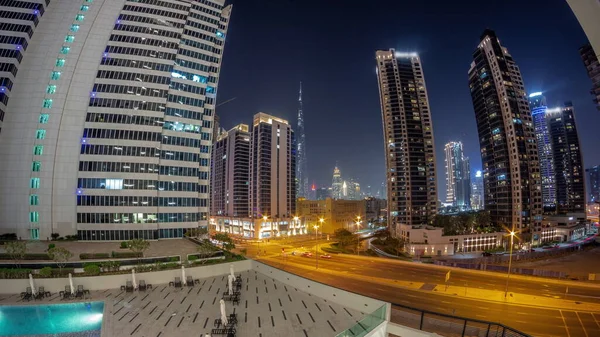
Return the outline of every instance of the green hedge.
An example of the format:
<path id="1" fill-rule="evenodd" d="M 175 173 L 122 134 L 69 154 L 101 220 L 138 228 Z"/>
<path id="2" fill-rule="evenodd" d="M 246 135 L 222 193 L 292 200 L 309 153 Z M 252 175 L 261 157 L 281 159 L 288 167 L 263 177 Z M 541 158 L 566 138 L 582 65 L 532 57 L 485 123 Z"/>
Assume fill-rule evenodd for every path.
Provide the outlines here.
<path id="1" fill-rule="evenodd" d="M 48 254 L 44 253 L 40 253 L 32 254 L 34 253 L 30 254 L 25 254 L 23 261 L 24 260 L 52 260 Z M 0 255 L 0 260 L 13 260 L 9 254 L 3 253 L 1 254 Z"/>
<path id="2" fill-rule="evenodd" d="M 32 270 L 30 269 L 16 269 L 0 268 L 0 279 L 15 279 L 28 278 Z"/>
<path id="3" fill-rule="evenodd" d="M 140 253 L 134 252 L 117 252 L 113 251 L 112 254 L 112 258 L 134 258 L 143 257 L 143 255 L 140 251 Z"/>
<path id="4" fill-rule="evenodd" d="M 79 255 L 79 257 L 81 260 L 90 259 L 107 259 L 111 257 L 111 254 L 107 253 L 83 253 Z"/>

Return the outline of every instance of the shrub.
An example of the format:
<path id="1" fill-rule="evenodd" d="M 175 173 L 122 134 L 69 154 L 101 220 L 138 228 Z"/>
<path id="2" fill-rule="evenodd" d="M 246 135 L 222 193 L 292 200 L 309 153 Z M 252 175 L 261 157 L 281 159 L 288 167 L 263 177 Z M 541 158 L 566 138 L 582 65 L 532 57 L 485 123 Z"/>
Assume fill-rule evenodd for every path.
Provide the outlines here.
<path id="1" fill-rule="evenodd" d="M 120 248 L 123 249 L 128 249 L 129 247 L 127 242 L 124 241 L 120 243 Z"/>
<path id="2" fill-rule="evenodd" d="M 41 269 L 40 268 L 39 274 L 40 276 L 45 277 L 51 277 L 52 275 L 52 268 L 50 267 L 45 267 Z"/>
<path id="3" fill-rule="evenodd" d="M 49 244 L 48 246 L 48 250 L 49 250 L 56 247 L 56 245 L 54 244 Z"/>
<path id="4" fill-rule="evenodd" d="M 37 253 L 35 254 L 25 254 L 23 260 L 51 260 L 51 259 L 48 254 L 44 253 Z M 11 254 L 0 254 L 0 260 L 10 260 L 12 259 L 10 255 Z"/>
<path id="5" fill-rule="evenodd" d="M 86 275 L 95 276 L 100 274 L 100 268 L 98 265 L 94 264 L 89 264 L 84 267 L 84 272 Z"/>
<path id="6" fill-rule="evenodd" d="M 106 272 L 113 271 L 118 271 L 120 266 L 120 262 L 118 261 L 105 261 L 100 263 L 100 268 L 101 266 L 102 271 Z"/>
<path id="7" fill-rule="evenodd" d="M 179 261 L 179 257 L 170 257 L 169 260 L 169 262 L 177 262 Z"/>
<path id="8" fill-rule="evenodd" d="M 0 279 L 11 279 L 28 278 L 28 276 L 31 272 L 32 270 L 30 269 L 16 268 L 0 268 Z"/>
<path id="9" fill-rule="evenodd" d="M 12 241 L 17 240 L 17 235 L 14 233 L 8 233 L 4 234 L 1 234 L 0 237 L 0 241 Z"/>
<path id="10" fill-rule="evenodd" d="M 191 256 L 188 256 L 188 261 L 194 261 L 198 260 L 198 256 L 193 255 L 189 255 Z"/>
<path id="11" fill-rule="evenodd" d="M 79 255 L 79 257 L 81 260 L 90 259 L 106 259 L 110 258 L 110 254 L 108 253 L 83 253 Z"/>
<path id="12" fill-rule="evenodd" d="M 113 251 L 112 254 L 112 258 L 135 258 L 142 257 L 142 253 L 140 252 L 117 252 Z"/>
<path id="13" fill-rule="evenodd" d="M 52 240 L 57 240 L 60 235 L 58 234 L 60 233 L 52 233 L 51 236 Z"/>

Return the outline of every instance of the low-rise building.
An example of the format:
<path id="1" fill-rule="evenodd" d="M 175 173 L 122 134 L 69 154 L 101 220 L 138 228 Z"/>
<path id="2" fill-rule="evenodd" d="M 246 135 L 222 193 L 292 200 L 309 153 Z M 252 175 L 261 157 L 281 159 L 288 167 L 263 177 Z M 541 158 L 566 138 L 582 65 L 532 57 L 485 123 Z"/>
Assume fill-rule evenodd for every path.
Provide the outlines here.
<path id="1" fill-rule="evenodd" d="M 319 233 L 332 233 L 336 230 L 342 228 L 353 232 L 361 228 L 365 228 L 366 210 L 366 200 L 339 200 L 328 198 L 324 200 L 298 200 L 297 208 L 300 220 L 308 229 L 311 232 L 315 231 L 314 226 L 319 225 L 318 229 Z M 361 221 L 358 225 L 356 221 Z M 322 223 L 319 219 L 323 219 Z"/>
<path id="2" fill-rule="evenodd" d="M 555 215 L 545 216 L 542 221 L 542 228 L 539 239 L 539 243 L 556 241 L 563 242 L 574 240 L 584 237 L 589 230 L 589 225 L 586 220 L 586 214 L 582 213 L 570 213 L 562 215 Z"/>
<path id="3" fill-rule="evenodd" d="M 422 225 L 422 226 L 399 225 L 398 230 L 398 236 L 405 241 L 405 251 L 411 255 L 424 256 L 432 256 L 453 255 L 460 252 L 479 252 L 495 248 L 504 244 L 503 238 L 507 234 L 503 232 L 489 233 L 478 233 L 462 235 L 443 235 L 443 228 Z"/>
<path id="4" fill-rule="evenodd" d="M 215 216 L 210 218 L 210 230 L 214 232 L 222 232 L 237 236 L 241 236 L 247 238 L 266 238 L 307 234 L 306 222 L 301 221 L 300 217 L 288 218 L 278 218 L 274 219 L 270 218 L 230 217 L 226 216 Z"/>

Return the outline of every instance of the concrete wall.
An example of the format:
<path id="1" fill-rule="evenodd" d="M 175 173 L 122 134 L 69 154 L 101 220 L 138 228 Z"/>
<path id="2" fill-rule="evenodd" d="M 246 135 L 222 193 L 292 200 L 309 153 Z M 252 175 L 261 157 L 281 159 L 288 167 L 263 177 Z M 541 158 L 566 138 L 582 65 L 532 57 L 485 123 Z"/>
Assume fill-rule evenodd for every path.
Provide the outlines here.
<path id="1" fill-rule="evenodd" d="M 371 313 L 387 303 L 382 301 L 360 295 L 332 287 L 277 269 L 256 261 L 252 261 L 252 269 L 265 275 L 273 278 L 281 282 L 305 292 L 312 294 L 321 298 L 338 304 L 367 314 Z"/>
<path id="2" fill-rule="evenodd" d="M 116 289 L 125 284 L 127 280 L 131 280 L 131 274 L 122 274 L 118 275 L 114 275 L 90 277 L 73 277 L 74 286 L 82 285 L 86 289 L 92 290 Z M 195 279 L 200 278 L 204 278 L 227 274 L 229 273 L 230 262 L 221 264 L 186 268 L 186 276 L 191 276 Z M 155 285 L 162 284 L 167 284 L 176 277 L 181 277 L 181 269 L 169 270 L 136 274 L 136 281 L 145 280 L 146 283 Z M 1 280 L 2 287 L 0 289 L 0 293 L 9 294 L 17 294 L 25 291 L 29 284 L 29 279 L 9 279 L 5 280 Z M 49 278 L 47 279 L 35 279 L 34 283 L 36 287 L 44 286 L 46 291 L 56 292 L 64 290 L 65 285 L 69 285 L 69 278 Z M 252 269 L 252 260 L 232 262 L 235 273 Z"/>

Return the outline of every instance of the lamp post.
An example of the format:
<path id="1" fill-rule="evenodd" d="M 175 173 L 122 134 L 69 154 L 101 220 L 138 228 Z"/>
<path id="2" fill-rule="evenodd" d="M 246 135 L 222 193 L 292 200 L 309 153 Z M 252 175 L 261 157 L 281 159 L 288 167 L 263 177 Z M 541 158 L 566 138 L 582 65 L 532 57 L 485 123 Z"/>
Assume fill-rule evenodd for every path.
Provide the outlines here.
<path id="1" fill-rule="evenodd" d="M 357 217 L 358 220 L 356 221 L 357 241 L 357 255 L 359 255 L 360 237 L 358 231 L 360 227 L 361 222 L 360 220 L 360 216 Z"/>
<path id="2" fill-rule="evenodd" d="M 262 225 L 258 228 L 257 243 L 257 247 L 258 251 L 257 255 L 260 255 L 260 245 L 259 247 L 260 241 L 260 236 L 261 230 L 264 224 L 268 218 L 266 215 L 262 217 L 263 221 Z"/>
<path id="3" fill-rule="evenodd" d="M 510 247 L 509 264 L 507 276 L 505 291 L 505 298 L 507 297 L 508 287 L 511 269 L 512 260 L 513 250 L 513 242 L 515 234 L 514 230 L 510 232 Z"/>
<path id="4" fill-rule="evenodd" d="M 318 269 L 318 241 L 316 241 L 315 248 L 315 253 L 316 265 L 316 269 Z M 314 225 L 315 233 L 315 238 L 316 240 L 317 236 L 319 225 Z M 320 219 L 321 224 L 323 220 L 324 219 Z"/>

